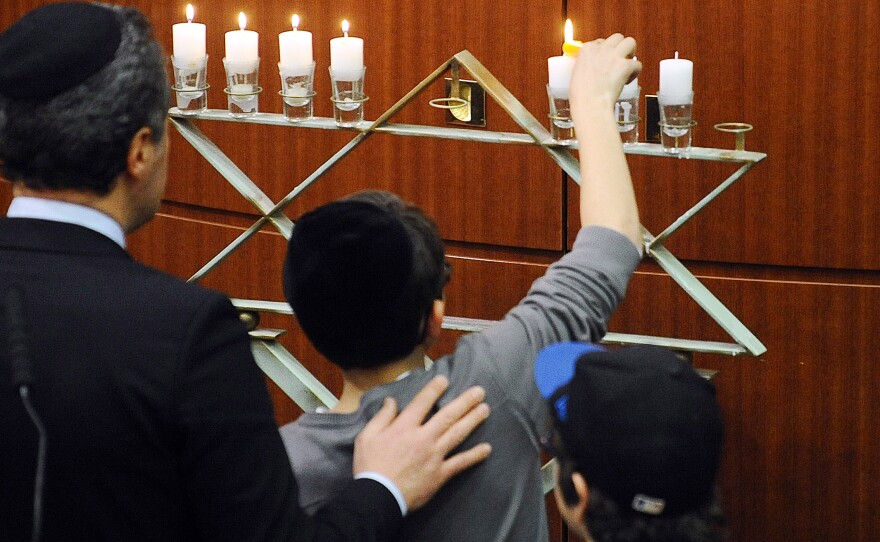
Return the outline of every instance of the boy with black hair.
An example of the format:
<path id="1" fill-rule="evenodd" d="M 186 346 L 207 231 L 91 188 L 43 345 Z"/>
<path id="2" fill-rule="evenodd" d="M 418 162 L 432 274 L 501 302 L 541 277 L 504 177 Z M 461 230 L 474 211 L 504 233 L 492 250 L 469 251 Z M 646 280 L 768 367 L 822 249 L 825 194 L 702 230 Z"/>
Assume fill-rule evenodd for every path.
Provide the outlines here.
<path id="1" fill-rule="evenodd" d="M 553 427 L 542 440 L 545 450 L 559 460 L 555 497 L 560 511 L 570 528 L 585 540 L 600 542 L 714 542 L 723 541 L 725 520 L 715 492 L 715 481 L 720 461 L 724 425 L 713 386 L 670 350 L 656 346 L 639 345 L 610 351 L 596 345 L 580 343 L 559 343 L 542 349 L 535 362 L 535 381 L 542 395 L 547 399 Z"/>
<path id="2" fill-rule="evenodd" d="M 318 351 L 343 369 L 343 388 L 339 403 L 329 412 L 309 412 L 281 430 L 300 486 L 301 501 L 306 510 L 315 509 L 338 491 L 351 469 L 351 447 L 357 433 L 387 395 L 405 404 L 426 380 L 437 373 L 448 377 L 452 391 L 478 383 L 484 387 L 492 415 L 471 437 L 492 444 L 492 458 L 452 482 L 428 506 L 407 518 L 400 539 L 410 541 L 546 541 L 548 537 L 538 441 L 548 419 L 545 405 L 530 376 L 537 351 L 549 344 L 564 340 L 599 340 L 605 334 L 607 322 L 623 297 L 629 279 L 641 259 L 641 231 L 629 173 L 612 109 L 623 85 L 638 74 L 642 65 L 631 57 L 636 41 L 618 34 L 584 45 L 573 72 L 570 105 L 579 137 L 582 179 L 580 209 L 582 226 L 572 250 L 537 280 L 521 303 L 488 329 L 462 337 L 453 353 L 440 358 L 427 370 L 424 353 L 439 335 L 444 312 L 443 287 L 448 277 L 440 235 L 432 222 L 416 208 L 387 193 L 367 192 L 325 205 L 299 218 L 291 238 L 284 271 L 284 291 L 303 329 Z"/>

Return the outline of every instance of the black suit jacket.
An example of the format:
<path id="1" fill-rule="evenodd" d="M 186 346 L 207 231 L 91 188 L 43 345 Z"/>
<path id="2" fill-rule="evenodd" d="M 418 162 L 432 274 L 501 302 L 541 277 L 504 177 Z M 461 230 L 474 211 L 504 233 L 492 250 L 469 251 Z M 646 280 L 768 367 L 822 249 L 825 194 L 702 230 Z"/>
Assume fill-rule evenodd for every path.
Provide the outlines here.
<path id="1" fill-rule="evenodd" d="M 353 481 L 341 497 L 311 519 L 298 508 L 296 485 L 277 428 L 263 378 L 251 355 L 247 335 L 226 296 L 182 281 L 138 263 L 113 241 L 85 227 L 42 220 L 0 217 L 0 293 L 13 283 L 24 287 L 29 331 L 28 344 L 35 371 L 34 404 L 48 431 L 48 458 L 45 487 L 42 540 L 136 541 L 213 540 L 247 541 L 380 540 L 391 536 L 400 524 L 400 512 L 392 496 L 381 484 L 368 480 Z M 0 341 L 0 468 L 0 539 L 30 540 L 37 434 L 13 387 L 4 344 Z"/>

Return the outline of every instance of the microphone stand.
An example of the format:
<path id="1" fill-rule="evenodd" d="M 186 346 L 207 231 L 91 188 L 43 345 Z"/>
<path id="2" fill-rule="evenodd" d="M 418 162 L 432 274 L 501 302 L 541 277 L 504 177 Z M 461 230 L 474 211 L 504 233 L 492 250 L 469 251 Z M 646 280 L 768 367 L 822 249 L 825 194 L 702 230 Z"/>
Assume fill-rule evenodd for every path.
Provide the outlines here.
<path id="1" fill-rule="evenodd" d="M 20 285 L 12 284 L 5 291 L 2 315 L 7 332 L 7 346 L 9 354 L 13 385 L 21 398 L 24 407 L 37 430 L 39 438 L 38 442 L 37 459 L 34 489 L 33 520 L 31 542 L 38 542 L 41 534 L 43 493 L 45 478 L 47 447 L 47 432 L 31 401 L 31 393 L 34 383 L 33 369 L 27 344 L 27 338 L 24 291 Z"/>

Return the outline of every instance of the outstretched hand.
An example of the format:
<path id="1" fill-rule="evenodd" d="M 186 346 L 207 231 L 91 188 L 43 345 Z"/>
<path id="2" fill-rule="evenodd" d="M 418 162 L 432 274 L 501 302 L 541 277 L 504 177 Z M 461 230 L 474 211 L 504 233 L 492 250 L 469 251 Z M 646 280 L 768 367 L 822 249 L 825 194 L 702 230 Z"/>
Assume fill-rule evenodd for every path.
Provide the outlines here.
<path id="1" fill-rule="evenodd" d="M 579 53 L 572 73 L 571 90 L 572 107 L 587 99 L 599 99 L 611 106 L 616 100 L 624 84 L 634 79 L 641 71 L 642 63 L 629 57 L 635 52 L 636 42 L 632 37 L 626 37 L 616 32 L 607 38 L 594 40 L 584 44 Z"/>
<path id="2" fill-rule="evenodd" d="M 437 412 L 426 421 L 426 417 L 448 386 L 447 378 L 438 376 L 433 379 L 417 394 L 409 405 L 397 416 L 396 402 L 388 397 L 383 406 L 356 438 L 353 461 L 354 474 L 371 470 L 388 477 L 398 486 L 411 511 L 423 506 L 450 478 L 484 460 L 492 450 L 488 443 L 481 443 L 469 449 L 447 457 L 489 414 L 489 406 L 482 402 L 485 393 L 482 388 L 472 387 Z"/>

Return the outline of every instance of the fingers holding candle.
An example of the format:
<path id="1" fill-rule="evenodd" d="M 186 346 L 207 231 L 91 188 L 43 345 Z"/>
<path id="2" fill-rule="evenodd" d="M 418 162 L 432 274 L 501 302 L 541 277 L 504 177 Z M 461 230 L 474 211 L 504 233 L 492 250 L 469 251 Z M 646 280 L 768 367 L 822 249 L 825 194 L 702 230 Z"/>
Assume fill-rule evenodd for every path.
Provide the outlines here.
<path id="1" fill-rule="evenodd" d="M 642 65 L 637 59 L 629 58 L 636 49 L 636 39 L 617 33 L 604 39 L 594 40 L 584 44 L 573 68 L 571 86 L 572 100 L 577 95 L 584 95 L 594 99 L 603 99 L 612 108 L 625 84 L 635 79 L 641 71 Z"/>

